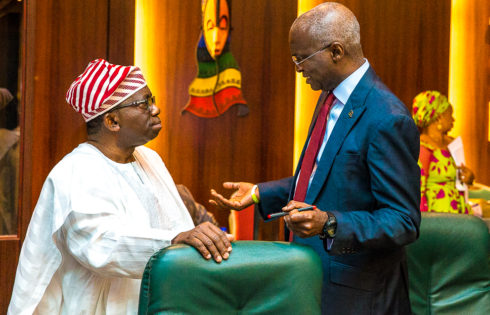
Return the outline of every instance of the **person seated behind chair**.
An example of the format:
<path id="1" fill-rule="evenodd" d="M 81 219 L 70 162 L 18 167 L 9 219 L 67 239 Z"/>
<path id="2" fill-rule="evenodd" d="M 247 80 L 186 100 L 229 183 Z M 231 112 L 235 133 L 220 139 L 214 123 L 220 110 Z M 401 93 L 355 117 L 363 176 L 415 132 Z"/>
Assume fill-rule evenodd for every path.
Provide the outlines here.
<path id="1" fill-rule="evenodd" d="M 11 235 L 16 233 L 18 206 L 18 189 L 19 147 L 20 132 L 18 124 L 18 103 L 10 91 L 4 88 L 0 88 L 0 235 Z"/>
<path id="2" fill-rule="evenodd" d="M 91 62 L 68 90 L 66 98 L 76 111 L 81 113 L 87 123 L 88 141 L 81 144 L 59 162 L 48 175 L 32 217 L 21 253 L 8 314 L 26 313 L 55 314 L 137 314 L 141 277 L 148 259 L 157 251 L 172 244 L 182 243 L 192 245 L 207 259 L 213 258 L 217 263 L 229 257 L 231 245 L 227 235 L 217 227 L 208 222 L 195 226 L 166 167 L 157 153 L 143 145 L 157 136 L 162 127 L 158 116 L 160 111 L 139 67 L 112 65 L 101 58 Z"/>
<path id="3" fill-rule="evenodd" d="M 181 184 L 177 184 L 176 186 L 179 194 L 191 217 L 195 226 L 205 222 L 209 222 L 215 226 L 219 226 L 219 224 L 212 213 L 208 212 L 206 208 L 203 205 L 196 202 L 189 189 L 185 186 Z"/>
<path id="4" fill-rule="evenodd" d="M 446 134 L 453 128 L 454 119 L 452 115 L 453 109 L 446 96 L 436 91 L 425 91 L 417 95 L 413 101 L 413 118 L 420 131 L 420 151 L 419 166 L 421 170 L 421 211 L 463 213 L 468 214 L 472 213 L 471 206 L 465 202 L 464 193 L 456 189 L 456 176 L 463 183 L 471 185 L 474 179 L 472 171 L 463 165 L 458 168 L 447 146 L 454 140 Z"/>

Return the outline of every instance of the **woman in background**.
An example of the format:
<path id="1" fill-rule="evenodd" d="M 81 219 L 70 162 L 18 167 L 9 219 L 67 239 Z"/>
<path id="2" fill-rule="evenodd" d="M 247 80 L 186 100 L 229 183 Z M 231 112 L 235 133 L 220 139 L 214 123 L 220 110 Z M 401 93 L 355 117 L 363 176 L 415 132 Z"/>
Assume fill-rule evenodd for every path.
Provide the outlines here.
<path id="1" fill-rule="evenodd" d="M 436 91 L 426 91 L 417 95 L 413 102 L 413 118 L 420 131 L 420 142 L 421 140 L 419 163 L 421 171 L 421 200 L 420 211 L 472 214 L 471 206 L 465 202 L 464 193 L 456 188 L 456 177 L 464 184 L 471 185 L 474 179 L 472 171 L 463 165 L 458 168 L 447 146 L 454 140 L 446 134 L 453 128 L 454 119 L 452 115 L 453 109 L 446 96 Z"/>

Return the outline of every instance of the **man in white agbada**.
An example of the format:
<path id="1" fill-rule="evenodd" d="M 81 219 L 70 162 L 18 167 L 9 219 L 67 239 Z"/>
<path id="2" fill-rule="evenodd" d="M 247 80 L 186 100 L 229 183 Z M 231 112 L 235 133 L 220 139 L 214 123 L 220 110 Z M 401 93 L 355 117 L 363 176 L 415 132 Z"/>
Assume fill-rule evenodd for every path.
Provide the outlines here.
<path id="1" fill-rule="evenodd" d="M 31 220 L 21 252 L 8 314 L 137 314 L 140 280 L 147 261 L 156 251 L 172 244 L 183 243 L 194 246 L 207 260 L 212 258 L 218 263 L 230 256 L 231 244 L 227 235 L 214 225 L 206 222 L 195 227 L 170 175 L 157 153 L 141 146 L 157 136 L 161 128 L 159 110 L 139 68 L 113 65 L 100 58 L 91 62 L 68 90 L 67 100 L 87 121 L 88 141 L 79 145 L 53 168 L 45 182 Z"/>

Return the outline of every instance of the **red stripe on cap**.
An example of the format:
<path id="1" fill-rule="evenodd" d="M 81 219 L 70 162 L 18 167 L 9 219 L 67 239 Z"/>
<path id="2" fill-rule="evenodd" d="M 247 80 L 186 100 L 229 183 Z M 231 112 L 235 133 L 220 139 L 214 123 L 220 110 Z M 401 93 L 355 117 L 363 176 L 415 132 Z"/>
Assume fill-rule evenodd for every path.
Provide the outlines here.
<path id="1" fill-rule="evenodd" d="M 125 67 L 127 68 L 122 68 L 117 71 L 117 76 L 114 76 L 114 79 L 110 79 L 111 84 L 110 82 L 109 88 L 104 94 L 105 98 L 109 97 L 116 89 L 119 85 L 125 78 L 129 72 L 130 71 L 130 67 Z"/>
<path id="2" fill-rule="evenodd" d="M 85 71 L 83 75 L 81 75 L 75 89 L 74 102 L 76 104 L 78 111 L 82 113 L 86 112 L 86 108 L 84 105 L 85 98 L 84 97 L 84 92 L 87 80 L 93 73 L 102 63 L 97 60 L 97 62 L 92 62 L 88 67 L 87 71 Z"/>
<path id="3" fill-rule="evenodd" d="M 93 87 L 90 88 L 89 93 L 89 99 L 88 101 L 89 105 L 87 113 L 97 109 L 98 108 L 100 103 L 98 103 L 100 92 L 104 90 L 104 87 L 105 77 L 107 77 L 107 67 L 106 69 L 102 70 L 106 72 L 104 76 L 100 75 L 98 75 L 94 78 L 93 83 Z"/>
<path id="4" fill-rule="evenodd" d="M 92 92 L 98 93 L 98 91 L 94 90 L 94 86 L 97 79 L 101 77 L 104 79 L 106 75 L 107 71 L 106 66 L 103 62 L 98 65 L 96 65 L 94 70 L 85 83 L 83 90 L 82 106 L 85 108 L 85 112 L 89 112 L 93 111 L 96 107 L 91 101 L 91 97 L 90 96 Z"/>

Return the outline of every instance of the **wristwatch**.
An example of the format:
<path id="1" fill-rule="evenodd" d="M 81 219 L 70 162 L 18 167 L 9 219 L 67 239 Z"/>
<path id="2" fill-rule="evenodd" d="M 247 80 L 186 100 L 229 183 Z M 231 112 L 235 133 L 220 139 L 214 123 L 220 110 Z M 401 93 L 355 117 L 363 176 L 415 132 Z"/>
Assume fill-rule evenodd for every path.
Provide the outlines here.
<path id="1" fill-rule="evenodd" d="M 327 213 L 328 217 L 326 222 L 323 227 L 322 232 L 319 236 L 321 240 L 322 239 L 331 238 L 335 237 L 336 233 L 337 225 L 336 217 L 332 213 L 327 211 Z"/>

